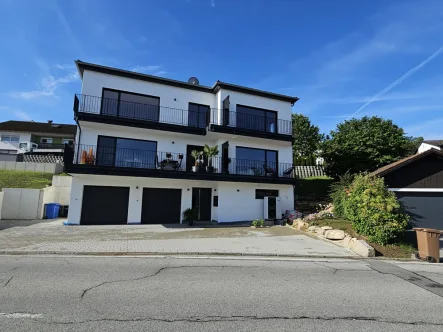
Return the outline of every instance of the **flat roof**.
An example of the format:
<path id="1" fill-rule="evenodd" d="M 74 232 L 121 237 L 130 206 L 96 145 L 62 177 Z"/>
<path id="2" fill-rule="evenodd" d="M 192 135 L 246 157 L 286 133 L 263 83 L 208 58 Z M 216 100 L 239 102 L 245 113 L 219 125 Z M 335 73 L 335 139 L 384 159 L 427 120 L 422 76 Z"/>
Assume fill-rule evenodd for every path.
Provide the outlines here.
<path id="1" fill-rule="evenodd" d="M 297 97 L 279 94 L 241 86 L 219 81 L 216 81 L 213 86 L 196 85 L 186 82 L 164 78 L 156 76 L 105 66 L 84 62 L 80 60 L 76 60 L 75 63 L 81 77 L 83 78 L 83 73 L 85 69 L 97 72 L 113 75 L 129 78 L 177 87 L 205 92 L 214 94 L 222 88 L 232 91 L 240 92 L 244 93 L 282 101 L 290 102 L 292 105 L 300 99 Z"/>

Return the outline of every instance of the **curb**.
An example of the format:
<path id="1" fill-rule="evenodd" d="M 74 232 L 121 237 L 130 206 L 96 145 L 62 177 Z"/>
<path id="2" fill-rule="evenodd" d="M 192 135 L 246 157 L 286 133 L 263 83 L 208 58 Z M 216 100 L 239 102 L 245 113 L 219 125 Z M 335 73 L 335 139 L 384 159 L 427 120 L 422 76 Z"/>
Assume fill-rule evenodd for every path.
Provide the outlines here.
<path id="1" fill-rule="evenodd" d="M 30 256 L 47 255 L 51 255 L 58 256 L 62 255 L 85 256 L 178 256 L 221 256 L 254 257 L 265 257 L 288 258 L 323 258 L 338 259 L 336 258 L 361 260 L 362 256 L 353 256 L 309 255 L 283 254 L 261 253 L 238 253 L 210 252 L 212 253 L 204 252 L 72 252 L 68 251 L 64 252 L 58 251 L 0 251 L 0 256 L 9 255 L 26 255 Z"/>

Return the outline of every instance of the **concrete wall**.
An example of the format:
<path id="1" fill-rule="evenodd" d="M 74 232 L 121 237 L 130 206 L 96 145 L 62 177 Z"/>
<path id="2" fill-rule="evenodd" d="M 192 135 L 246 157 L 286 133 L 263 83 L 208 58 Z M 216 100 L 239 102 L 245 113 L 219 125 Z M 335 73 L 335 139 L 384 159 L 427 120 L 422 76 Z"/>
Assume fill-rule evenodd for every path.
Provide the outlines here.
<path id="1" fill-rule="evenodd" d="M 58 174 L 63 172 L 63 165 L 54 163 L 38 163 L 20 162 L 4 161 L 0 161 L 0 169 L 10 170 L 23 171 L 43 172 L 46 173 Z"/>
<path id="2" fill-rule="evenodd" d="M 212 218 L 220 222 L 228 222 L 248 220 L 252 220 L 258 218 L 263 218 L 263 208 L 264 200 L 255 199 L 255 189 L 277 189 L 282 200 L 282 212 L 287 209 L 293 209 L 294 205 L 293 189 L 292 185 L 258 184 L 205 181 L 165 179 L 109 176 L 101 175 L 75 175 L 72 180 L 71 197 L 68 219 L 70 223 L 77 224 L 80 222 L 84 185 L 111 186 L 130 187 L 128 215 L 128 223 L 141 223 L 141 213 L 143 188 L 173 188 L 182 190 L 181 207 L 181 212 L 192 206 L 192 187 L 212 188 L 212 197 L 217 194 L 219 202 L 219 207 L 212 207 Z"/>
<path id="3" fill-rule="evenodd" d="M 4 188 L 2 193 L 0 191 L 0 216 L 4 219 L 42 219 L 44 216 L 44 205 L 50 203 L 58 203 L 62 205 L 69 205 L 71 189 L 72 178 L 68 176 L 53 176 L 53 186 L 39 190 L 39 189 Z"/>
<path id="4" fill-rule="evenodd" d="M 40 197 L 40 190 L 38 189 L 3 188 L 3 199 L 2 210 L 1 214 L 3 219 L 38 219 L 38 213 Z"/>

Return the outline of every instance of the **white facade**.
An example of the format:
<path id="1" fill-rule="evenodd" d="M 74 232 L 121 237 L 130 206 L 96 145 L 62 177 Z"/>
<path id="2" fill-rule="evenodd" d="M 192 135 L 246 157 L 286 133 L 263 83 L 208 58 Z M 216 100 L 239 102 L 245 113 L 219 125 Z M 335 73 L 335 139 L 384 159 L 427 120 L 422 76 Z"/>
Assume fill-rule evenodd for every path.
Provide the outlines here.
<path id="1" fill-rule="evenodd" d="M 286 209 L 293 209 L 294 201 L 293 187 L 290 185 L 235 183 L 231 182 L 186 180 L 131 177 L 96 175 L 74 175 L 71 190 L 71 196 L 68 221 L 73 224 L 79 224 L 81 215 L 83 189 L 84 185 L 101 186 L 118 186 L 130 188 L 129 198 L 128 219 L 128 223 L 141 223 L 142 203 L 143 188 L 161 188 L 182 189 L 181 204 L 181 212 L 186 209 L 192 207 L 192 188 L 196 187 L 201 188 L 212 188 L 212 196 L 218 196 L 218 207 L 212 206 L 212 219 L 222 222 L 248 221 L 264 217 L 264 199 L 255 199 L 255 189 L 266 189 L 279 190 L 279 197 L 281 197 L 282 214 Z"/>
<path id="2" fill-rule="evenodd" d="M 432 145 L 427 143 L 423 143 L 419 146 L 418 151 L 418 153 L 421 153 L 431 149 L 435 149 L 440 150 L 442 149 L 438 146 Z"/>
<path id="3" fill-rule="evenodd" d="M 181 189 L 181 211 L 192 206 L 192 188 L 212 188 L 212 196 L 218 196 L 218 207 L 212 206 L 211 219 L 223 222 L 245 221 L 263 217 L 263 209 L 264 199 L 255 199 L 255 189 L 278 190 L 283 212 L 294 207 L 293 185 L 289 184 L 275 184 L 217 181 L 206 181 L 141 177 L 82 174 L 72 173 L 73 177 L 68 221 L 73 224 L 80 224 L 84 185 L 129 187 L 128 223 L 141 223 L 143 188 L 162 188 Z M 160 113 L 159 122 L 168 123 L 170 115 L 176 116 L 181 112 L 184 120 L 181 124 L 186 126 L 187 116 L 186 112 L 191 102 L 211 107 L 211 123 L 217 123 L 217 118 L 221 118 L 224 99 L 229 96 L 230 103 L 229 110 L 235 112 L 237 104 L 279 112 L 277 119 L 291 121 L 291 103 L 284 101 L 224 89 L 220 89 L 215 93 L 184 88 L 98 72 L 85 69 L 83 72 L 82 95 L 95 97 L 99 101 L 104 88 L 152 96 L 160 98 Z M 81 130 L 77 129 L 76 144 L 80 149 L 76 153 L 81 156 L 81 149 L 89 150 L 89 146 L 97 146 L 99 136 L 104 136 L 151 141 L 157 142 L 157 151 L 165 153 L 187 154 L 187 145 L 202 146 L 206 144 L 210 146 L 218 145 L 221 156 L 222 143 L 229 142 L 229 158 L 236 158 L 236 147 L 243 147 L 278 151 L 278 163 L 286 163 L 277 170 L 281 177 L 287 165 L 292 165 L 292 149 L 291 142 L 278 140 L 220 133 L 208 131 L 205 136 L 169 131 L 164 131 L 85 121 L 80 121 Z M 84 112 L 99 114 L 101 107 L 100 102 L 82 104 Z M 186 159 L 184 157 L 181 168 L 186 169 Z M 235 117 L 232 117 L 230 125 L 235 126 Z M 216 162 L 213 166 L 217 169 L 222 166 Z"/>
<path id="4" fill-rule="evenodd" d="M 19 144 L 20 142 L 24 142 L 31 141 L 31 133 L 19 132 L 14 132 L 8 131 L 10 132 L 0 132 L 0 138 L 3 142 L 8 143 L 12 145 L 16 148 L 19 148 Z M 13 141 L 10 140 L 11 137 L 15 137 Z"/>

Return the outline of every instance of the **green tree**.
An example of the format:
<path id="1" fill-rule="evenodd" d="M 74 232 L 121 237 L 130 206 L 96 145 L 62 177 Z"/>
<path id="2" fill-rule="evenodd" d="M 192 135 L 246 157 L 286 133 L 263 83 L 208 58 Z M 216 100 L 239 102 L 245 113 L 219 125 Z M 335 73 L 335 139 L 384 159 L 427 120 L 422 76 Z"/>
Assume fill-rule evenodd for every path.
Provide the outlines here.
<path id="1" fill-rule="evenodd" d="M 320 134 L 319 127 L 314 125 L 310 122 L 309 118 L 301 114 L 292 114 L 293 140 L 293 152 L 294 160 L 300 157 L 306 158 L 310 158 L 314 156 L 319 148 L 321 142 L 323 138 L 323 134 Z"/>
<path id="2" fill-rule="evenodd" d="M 373 117 L 364 117 L 360 119 L 351 119 L 337 125 L 336 130 L 331 131 L 330 138 L 325 140 L 322 145 L 322 156 L 325 161 L 326 171 L 331 177 L 337 178 L 348 172 L 351 174 L 362 172 L 369 172 L 398 160 L 409 155 L 411 148 L 411 141 L 409 137 L 405 136 L 403 129 L 394 124 L 391 120 L 386 120 L 375 116 Z"/>
<path id="3" fill-rule="evenodd" d="M 419 147 L 422 143 L 423 143 L 424 139 L 423 137 L 408 137 L 409 143 L 408 151 L 408 155 L 411 155 L 416 154 Z"/>

